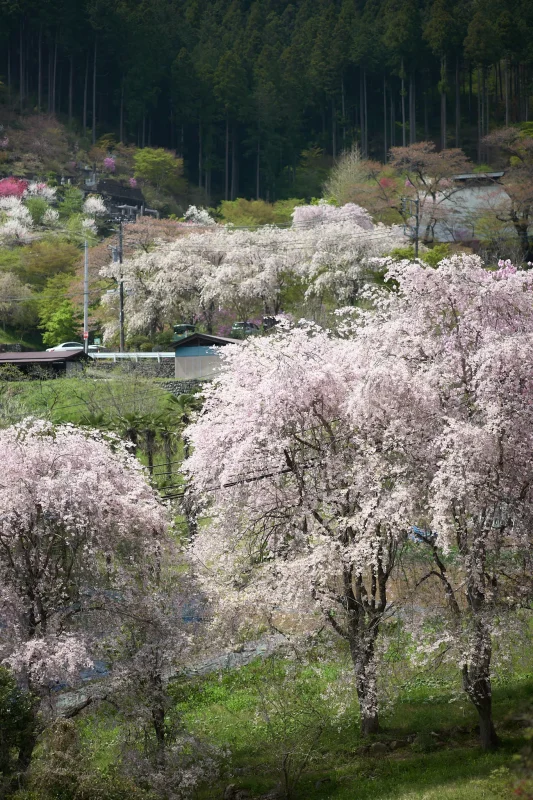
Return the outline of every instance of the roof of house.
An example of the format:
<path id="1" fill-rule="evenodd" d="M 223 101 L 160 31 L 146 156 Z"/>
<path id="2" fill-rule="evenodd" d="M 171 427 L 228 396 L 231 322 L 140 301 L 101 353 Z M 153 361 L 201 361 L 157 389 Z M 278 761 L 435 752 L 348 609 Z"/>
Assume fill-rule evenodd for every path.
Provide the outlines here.
<path id="1" fill-rule="evenodd" d="M 222 346 L 228 344 L 232 344 L 239 343 L 240 340 L 208 334 L 195 332 L 185 337 L 174 343 L 175 349 L 177 350 L 183 347 L 200 346 Z"/>
<path id="2" fill-rule="evenodd" d="M 139 188 L 136 188 L 125 185 L 120 182 L 115 180 L 106 179 L 104 180 L 100 180 L 97 185 L 97 191 L 101 194 L 109 196 L 110 198 L 125 201 L 129 201 L 135 204 L 143 204 L 145 201 L 142 192 Z"/>
<path id="3" fill-rule="evenodd" d="M 45 364 L 62 363 L 68 361 L 73 361 L 88 358 L 82 349 L 78 350 L 64 351 L 54 351 L 50 352 L 46 351 L 12 352 L 0 353 L 0 365 L 5 363 L 20 364 L 25 364 L 38 363 Z"/>
<path id="4" fill-rule="evenodd" d="M 504 170 L 499 172 L 491 172 L 469 173 L 459 174 L 452 176 L 452 179 L 456 181 L 470 181 L 489 180 L 493 180 L 498 179 L 504 176 Z"/>

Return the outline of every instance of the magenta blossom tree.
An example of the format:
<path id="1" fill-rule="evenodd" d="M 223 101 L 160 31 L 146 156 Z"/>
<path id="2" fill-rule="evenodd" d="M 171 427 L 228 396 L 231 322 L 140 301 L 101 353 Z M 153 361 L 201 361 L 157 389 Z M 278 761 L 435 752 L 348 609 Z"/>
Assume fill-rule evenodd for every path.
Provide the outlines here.
<path id="1" fill-rule="evenodd" d="M 53 691 L 59 682 L 77 685 L 82 667 L 90 666 L 114 630 L 120 629 L 129 608 L 137 608 L 159 565 L 163 553 L 169 545 L 166 514 L 148 484 L 139 464 L 117 438 L 80 430 L 68 425 L 56 427 L 44 421 L 30 420 L 0 432 L 0 456 L 3 464 L 0 506 L 0 589 L 2 626 L 0 630 L 0 661 L 14 671 L 20 684 L 36 698 L 36 723 L 18 757 L 22 772 L 29 764 L 41 722 L 51 715 Z"/>

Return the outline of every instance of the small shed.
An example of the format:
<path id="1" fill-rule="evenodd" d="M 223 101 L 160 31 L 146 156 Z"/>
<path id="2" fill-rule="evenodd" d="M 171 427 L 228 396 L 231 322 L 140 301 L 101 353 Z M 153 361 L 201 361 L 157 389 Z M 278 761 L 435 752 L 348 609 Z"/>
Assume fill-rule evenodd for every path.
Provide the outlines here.
<path id="1" fill-rule="evenodd" d="M 90 359 L 81 348 L 80 350 L 60 351 L 10 352 L 0 353 L 0 366 L 10 364 L 15 366 L 25 373 L 31 372 L 32 368 L 40 367 L 55 374 L 69 374 L 74 373 L 82 369 L 83 363 Z"/>
<path id="2" fill-rule="evenodd" d="M 240 343 L 236 339 L 195 332 L 181 339 L 175 345 L 175 377 L 179 380 L 185 380 L 206 379 L 214 377 L 220 369 L 220 348 L 226 345 Z"/>
<path id="3" fill-rule="evenodd" d="M 96 191 L 103 196 L 105 202 L 109 209 L 115 211 L 119 211 L 124 207 L 134 208 L 141 213 L 145 205 L 145 200 L 141 190 L 137 187 L 132 187 L 120 181 L 109 179 L 98 180 Z"/>

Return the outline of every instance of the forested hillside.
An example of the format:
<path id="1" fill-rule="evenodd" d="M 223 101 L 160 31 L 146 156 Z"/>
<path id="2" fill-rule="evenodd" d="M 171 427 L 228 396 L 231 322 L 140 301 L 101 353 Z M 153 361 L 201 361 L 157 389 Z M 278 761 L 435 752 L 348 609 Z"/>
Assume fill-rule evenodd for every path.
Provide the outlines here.
<path id="1" fill-rule="evenodd" d="M 433 138 L 442 146 L 461 146 L 476 161 L 488 160 L 482 137 L 494 126 L 529 120 L 532 56 L 528 45 L 533 29 L 533 5 L 527 0 L 295 0 L 291 4 L 277 0 L 57 0 L 2 0 L 0 4 L 0 73 L 2 102 L 24 111 L 45 111 L 63 116 L 94 142 L 104 133 L 114 131 L 118 140 L 128 143 L 168 147 L 184 157 L 187 179 L 204 189 L 209 198 L 308 196 L 320 185 L 333 158 L 356 141 L 365 155 L 383 160 L 389 147 Z"/>

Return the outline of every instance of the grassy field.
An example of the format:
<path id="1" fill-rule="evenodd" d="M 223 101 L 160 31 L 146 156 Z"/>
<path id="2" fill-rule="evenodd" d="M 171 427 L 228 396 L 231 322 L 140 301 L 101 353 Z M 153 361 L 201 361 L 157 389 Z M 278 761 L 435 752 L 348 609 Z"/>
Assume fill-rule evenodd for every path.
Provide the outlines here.
<path id="1" fill-rule="evenodd" d="M 159 413 L 165 409 L 169 395 L 161 386 L 148 378 L 138 377 L 134 374 L 125 376 L 120 374 L 95 373 L 94 377 L 90 372 L 86 376 L 51 380 L 37 380 L 14 382 L 4 385 L 4 393 L 17 398 L 28 411 L 39 416 L 46 416 L 57 422 L 83 423 L 92 418 L 106 418 L 110 420 L 130 414 L 146 415 Z"/>
<path id="2" fill-rule="evenodd" d="M 533 673 L 525 671 L 497 682 L 494 688 L 494 714 L 502 746 L 494 753 L 483 753 L 478 745 L 475 712 L 461 694 L 457 683 L 450 675 L 410 680 L 382 718 L 382 732 L 369 741 L 359 738 L 357 703 L 347 701 L 342 714 L 335 713 L 334 693 L 346 691 L 337 661 L 319 670 L 308 666 L 294 670 L 294 665 L 271 659 L 255 662 L 240 669 L 174 685 L 174 711 L 191 732 L 230 751 L 225 775 L 218 783 L 199 790 L 194 800 L 221 800 L 229 783 L 246 792 L 250 798 L 268 797 L 282 782 L 281 762 L 288 757 L 296 771 L 303 753 L 312 750 L 311 758 L 293 788 L 292 800 L 511 800 L 518 797 L 529 800 L 533 794 L 516 794 L 517 758 L 527 741 L 527 729 L 533 714 Z M 99 771 L 111 768 L 118 755 L 119 730 L 112 718 L 95 715 L 83 721 L 83 736 Z M 312 727 L 318 723 L 321 735 L 314 737 Z M 327 686 L 334 691 L 327 696 Z"/>
<path id="3" fill-rule="evenodd" d="M 533 674 L 523 673 L 495 684 L 494 711 L 503 746 L 495 753 L 484 754 L 477 745 L 476 714 L 460 693 L 457 683 L 449 678 L 414 681 L 401 692 L 397 701 L 383 717 L 383 732 L 373 738 L 374 748 L 361 740 L 357 727 L 357 708 L 355 702 L 347 705 L 345 715 L 328 719 L 327 703 L 322 721 L 323 729 L 312 756 L 295 789 L 294 797 L 309 800 L 496 800 L 513 797 L 514 756 L 525 744 L 526 709 L 533 709 Z M 282 757 L 292 752 L 295 766 L 303 744 L 309 742 L 308 718 L 299 717 L 299 707 L 289 700 L 282 709 L 277 702 L 275 679 L 267 663 L 257 662 L 236 672 L 211 677 L 179 692 L 178 706 L 191 729 L 231 749 L 231 777 L 225 780 L 248 790 L 252 797 L 270 791 L 280 782 Z M 221 795 L 222 786 L 208 788 L 201 796 L 203 800 Z M 316 699 L 325 688 L 323 675 L 317 678 Z M 264 723 L 265 712 L 270 715 L 273 726 Z M 295 679 L 294 694 L 301 693 L 301 687 Z M 312 696 L 305 697 L 307 707 L 314 702 Z M 282 741 L 275 742 L 273 734 L 277 732 Z"/>

